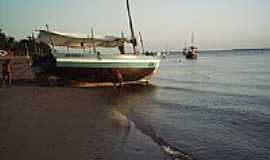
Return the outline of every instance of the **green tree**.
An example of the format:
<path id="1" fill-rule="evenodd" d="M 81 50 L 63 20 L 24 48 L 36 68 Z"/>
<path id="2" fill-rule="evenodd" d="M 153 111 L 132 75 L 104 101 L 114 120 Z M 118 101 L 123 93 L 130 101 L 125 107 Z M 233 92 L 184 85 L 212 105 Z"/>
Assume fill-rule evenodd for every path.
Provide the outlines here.
<path id="1" fill-rule="evenodd" d="M 0 29 L 0 49 L 4 50 L 6 47 L 7 40 L 6 37 L 5 33 L 2 32 L 2 29 Z"/>

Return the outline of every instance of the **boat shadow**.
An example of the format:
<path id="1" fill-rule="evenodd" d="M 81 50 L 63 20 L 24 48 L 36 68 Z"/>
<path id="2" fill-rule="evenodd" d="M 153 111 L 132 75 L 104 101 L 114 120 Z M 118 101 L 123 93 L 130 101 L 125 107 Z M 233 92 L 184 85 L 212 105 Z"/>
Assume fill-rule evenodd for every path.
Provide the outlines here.
<path id="1" fill-rule="evenodd" d="M 123 91 L 123 93 L 129 93 L 129 91 L 131 91 L 135 93 L 142 92 L 148 90 L 152 90 L 158 87 L 150 83 L 140 82 L 131 82 L 125 83 L 121 85 L 108 82 L 104 83 L 98 82 L 82 82 L 70 81 L 66 81 L 62 83 L 58 83 L 57 81 L 47 82 L 43 82 L 36 79 L 25 79 L 21 78 L 23 79 L 14 79 L 12 82 L 11 86 L 16 87 L 45 87 L 43 88 L 49 87 L 53 87 L 72 88 L 80 88 L 84 89 L 95 88 L 112 88 Z"/>

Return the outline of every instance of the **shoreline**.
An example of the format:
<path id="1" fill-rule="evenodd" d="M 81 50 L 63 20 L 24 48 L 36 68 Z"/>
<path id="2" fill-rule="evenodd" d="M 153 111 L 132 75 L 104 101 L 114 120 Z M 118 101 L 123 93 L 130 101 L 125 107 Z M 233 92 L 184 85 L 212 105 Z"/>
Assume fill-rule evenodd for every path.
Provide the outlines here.
<path id="1" fill-rule="evenodd" d="M 152 141 L 158 145 L 163 154 L 167 157 L 169 157 L 174 160 L 180 160 L 178 159 L 189 160 L 197 160 L 193 156 L 185 152 L 178 149 L 178 148 L 171 144 L 165 139 L 156 133 L 155 132 L 150 126 L 143 124 L 136 123 L 135 121 L 132 121 L 137 129 L 143 134 L 146 136 L 147 136 L 152 139 Z"/>
<path id="2" fill-rule="evenodd" d="M 157 141 L 156 135 L 152 135 L 138 126 L 135 121 L 118 111 L 118 107 L 111 104 L 120 92 L 111 84 L 87 83 L 77 83 L 62 87 L 40 86 L 39 82 L 35 80 L 33 74 L 27 65 L 27 61 L 20 59 L 14 59 L 13 62 L 15 69 L 13 84 L 9 87 L 0 85 L 0 100 L 2 105 L 0 107 L 0 128 L 0 141 L 3 142 L 0 147 L 0 155 L 1 159 L 12 159 L 11 156 L 22 155 L 14 159 L 31 159 L 34 155 L 33 150 L 41 155 L 33 159 L 41 159 L 50 156 L 57 156 L 61 159 L 65 152 L 71 152 L 70 149 L 75 150 L 92 150 L 88 158 L 93 159 L 150 159 L 156 160 L 170 158 L 180 158 L 170 153 L 176 153 L 177 150 L 170 150 L 171 146 L 167 144 L 162 144 Z M 93 132 L 88 143 L 93 143 L 93 146 L 84 144 L 83 140 L 69 140 L 58 137 L 61 134 L 65 136 L 64 130 L 72 130 L 78 128 L 72 125 L 70 119 L 78 122 L 77 125 L 88 125 L 81 119 L 89 119 L 89 125 L 95 126 L 93 130 L 85 129 Z M 71 117 L 65 108 L 68 106 L 71 112 L 78 112 L 78 119 Z M 108 136 L 109 141 L 104 141 L 100 144 L 99 140 L 92 137 L 100 137 L 100 139 L 104 139 L 103 136 Z M 61 142 L 62 147 L 56 147 L 59 145 L 51 141 L 50 139 Z M 69 139 L 73 137 L 78 137 L 77 133 L 72 133 Z M 109 135 L 103 135 L 105 130 L 106 133 L 116 132 L 115 134 Z M 73 141 L 77 141 L 80 145 L 76 148 Z M 79 109 L 89 112 L 89 114 L 81 113 Z M 53 153 L 45 153 L 55 149 L 59 150 Z M 80 105 L 84 107 L 76 109 L 75 105 Z M 53 114 L 60 114 L 60 119 L 55 116 Z M 28 135 L 34 132 L 33 139 Z M 88 100 L 92 98 L 96 99 L 93 102 Z M 69 125 L 64 124 L 66 121 L 70 121 Z M 71 97 L 70 103 L 65 102 Z M 62 124 L 55 127 L 55 123 Z M 47 132 L 51 136 L 44 136 Z M 96 124 L 92 121 L 100 121 Z M 44 137 L 45 141 L 38 136 Z M 139 85 L 132 83 L 128 85 Z M 103 109 L 99 110 L 100 105 Z M 101 127 L 96 126 L 100 123 Z M 56 132 L 56 135 L 50 133 Z M 89 139 L 88 135 L 85 139 Z M 55 128 L 54 131 L 50 128 Z M 69 157 L 64 158 L 69 160 Z M 15 155 L 10 153 L 16 153 Z"/>
<path id="3" fill-rule="evenodd" d="M 69 87 L 41 87 L 35 84 L 31 85 L 31 80 L 29 83 L 25 82 L 16 82 L 10 87 L 0 87 L 0 99 L 1 103 L 0 110 L 0 139 L 1 143 L 0 150 L 0 156 L 2 160 L 15 159 L 104 159 L 164 159 L 164 156 L 159 147 L 152 139 L 140 131 L 131 120 L 119 113 L 115 107 L 110 105 L 113 98 L 113 88 L 98 88 L 84 89 Z"/>

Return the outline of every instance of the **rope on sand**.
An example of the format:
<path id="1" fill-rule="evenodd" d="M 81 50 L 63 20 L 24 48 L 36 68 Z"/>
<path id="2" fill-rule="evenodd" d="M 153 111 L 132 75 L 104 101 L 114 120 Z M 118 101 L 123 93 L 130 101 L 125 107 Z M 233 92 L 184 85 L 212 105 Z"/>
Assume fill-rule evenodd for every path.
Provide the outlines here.
<path id="1" fill-rule="evenodd" d="M 207 79 L 211 79 L 211 77 L 205 74 L 195 71 L 192 70 L 182 66 L 179 64 L 181 61 L 177 64 L 176 64 L 172 62 L 169 62 L 172 64 L 185 70 L 190 72 L 191 73 L 199 75 Z"/>
<path id="2" fill-rule="evenodd" d="M 180 67 L 192 73 L 199 75 L 208 79 L 211 79 L 211 77 L 202 73 L 198 72 L 192 70 L 179 65 L 179 67 Z"/>

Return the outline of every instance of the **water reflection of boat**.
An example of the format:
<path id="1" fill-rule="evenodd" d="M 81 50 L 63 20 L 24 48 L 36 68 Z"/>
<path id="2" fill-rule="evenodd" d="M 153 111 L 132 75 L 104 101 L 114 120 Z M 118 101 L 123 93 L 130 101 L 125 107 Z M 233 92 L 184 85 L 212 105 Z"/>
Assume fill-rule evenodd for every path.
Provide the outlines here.
<path id="1" fill-rule="evenodd" d="M 140 54 L 136 51 L 137 41 L 134 34 L 128 0 L 127 0 L 127 4 L 131 33 L 131 38 L 107 36 L 105 37 L 94 37 L 93 30 L 91 36 L 86 36 L 86 37 L 50 31 L 47 26 L 47 30 L 39 30 L 39 35 L 36 42 L 49 45 L 51 46 L 51 52 L 47 54 L 36 54 L 34 57 L 33 70 L 38 77 L 45 77 L 46 78 L 51 75 L 58 77 L 61 79 L 68 79 L 98 82 L 121 82 L 149 80 L 154 73 L 156 73 L 159 66 L 159 56 L 148 56 Z M 100 47 L 103 48 L 118 48 L 120 52 L 119 54 L 102 54 L 96 49 Z M 133 45 L 133 53 L 125 53 L 124 44 L 129 43 Z M 56 46 L 59 47 L 66 47 L 66 52 L 62 53 L 56 52 L 54 51 Z M 82 53 L 71 53 L 70 50 L 79 49 Z M 89 48 L 89 53 L 85 53 Z M 93 51 L 90 51 L 91 47 Z"/>

